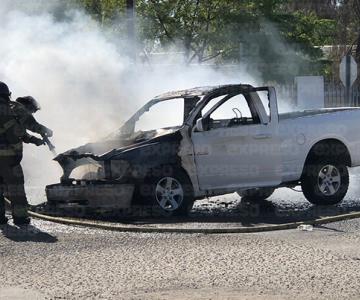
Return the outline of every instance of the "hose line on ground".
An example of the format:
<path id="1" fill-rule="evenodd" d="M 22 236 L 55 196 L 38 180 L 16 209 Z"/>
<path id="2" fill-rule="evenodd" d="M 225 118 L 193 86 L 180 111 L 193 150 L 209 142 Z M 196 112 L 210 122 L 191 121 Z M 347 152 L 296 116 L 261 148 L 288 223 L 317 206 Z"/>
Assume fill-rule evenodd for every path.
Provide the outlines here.
<path id="1" fill-rule="evenodd" d="M 83 219 L 79 219 L 60 217 L 56 217 L 29 211 L 29 215 L 34 218 L 61 224 L 65 225 L 78 226 L 111 231 L 126 232 L 151 233 L 178 233 L 201 234 L 218 234 L 241 233 L 250 233 L 282 230 L 295 229 L 301 225 L 320 225 L 325 224 L 358 218 L 360 218 L 360 212 L 357 212 L 322 218 L 305 221 L 294 222 L 281 224 L 247 227 L 217 228 L 191 228 L 161 227 L 163 228 L 138 225 L 130 225 L 118 223 L 101 222 Z M 10 201 L 6 200 L 7 204 L 11 204 Z"/>

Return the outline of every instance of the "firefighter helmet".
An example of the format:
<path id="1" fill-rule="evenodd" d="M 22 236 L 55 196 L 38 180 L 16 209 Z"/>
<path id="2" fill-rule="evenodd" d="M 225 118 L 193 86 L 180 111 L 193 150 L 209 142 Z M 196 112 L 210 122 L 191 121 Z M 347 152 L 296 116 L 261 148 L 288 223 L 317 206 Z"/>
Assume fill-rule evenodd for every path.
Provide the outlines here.
<path id="1" fill-rule="evenodd" d="M 8 87 L 5 83 L 0 81 L 0 96 L 6 96 L 10 97 L 11 95 L 11 93 Z"/>
<path id="2" fill-rule="evenodd" d="M 33 113 L 41 109 L 41 108 L 38 102 L 31 96 L 27 96 L 23 97 L 20 97 L 16 99 L 16 103 L 17 102 L 23 105 L 30 111 Z"/>

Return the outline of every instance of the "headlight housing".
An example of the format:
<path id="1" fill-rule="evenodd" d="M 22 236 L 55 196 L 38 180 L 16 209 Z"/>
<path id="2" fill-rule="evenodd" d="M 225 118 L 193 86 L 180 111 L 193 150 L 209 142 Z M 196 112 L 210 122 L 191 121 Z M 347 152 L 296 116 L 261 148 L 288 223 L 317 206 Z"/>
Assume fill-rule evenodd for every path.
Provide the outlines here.
<path id="1" fill-rule="evenodd" d="M 105 179 L 105 174 L 103 164 L 101 163 L 95 162 L 97 163 L 92 163 L 81 165 L 73 169 L 69 177 L 76 180 L 90 180 L 88 181 L 95 180 L 101 180 Z"/>

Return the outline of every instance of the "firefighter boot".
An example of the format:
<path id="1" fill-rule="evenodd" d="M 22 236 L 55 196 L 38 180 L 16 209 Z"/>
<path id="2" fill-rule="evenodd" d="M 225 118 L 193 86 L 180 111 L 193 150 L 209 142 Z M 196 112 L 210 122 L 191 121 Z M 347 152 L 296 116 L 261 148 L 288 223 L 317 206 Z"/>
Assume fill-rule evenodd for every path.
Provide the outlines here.
<path id="1" fill-rule="evenodd" d="M 12 207 L 13 213 L 12 211 L 13 217 L 13 221 L 15 225 L 26 225 L 30 224 L 31 219 L 30 218 L 28 215 L 27 208 L 26 206 L 18 205 L 13 205 Z"/>
<path id="2" fill-rule="evenodd" d="M 5 216 L 5 204 L 4 197 L 2 196 L 0 196 L 0 225 L 4 225 L 7 224 L 8 220 Z"/>

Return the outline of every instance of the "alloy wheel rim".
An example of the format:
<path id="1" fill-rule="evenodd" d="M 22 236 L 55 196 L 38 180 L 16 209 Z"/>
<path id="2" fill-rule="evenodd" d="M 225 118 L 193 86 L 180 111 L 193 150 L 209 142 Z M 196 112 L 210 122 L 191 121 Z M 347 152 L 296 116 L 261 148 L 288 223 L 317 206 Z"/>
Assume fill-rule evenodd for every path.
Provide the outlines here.
<path id="1" fill-rule="evenodd" d="M 335 166 L 331 165 L 325 165 L 320 171 L 318 175 L 318 187 L 321 193 L 326 196 L 331 196 L 335 195 L 338 191 L 341 185 L 341 178 L 339 170 Z"/>
<path id="2" fill-rule="evenodd" d="M 156 199 L 159 205 L 163 210 L 168 211 L 173 211 L 177 210 L 180 206 L 183 200 L 184 196 L 184 192 L 182 186 L 179 181 L 174 178 L 170 177 L 165 177 L 161 179 L 157 182 L 155 194 L 156 192 Z"/>

